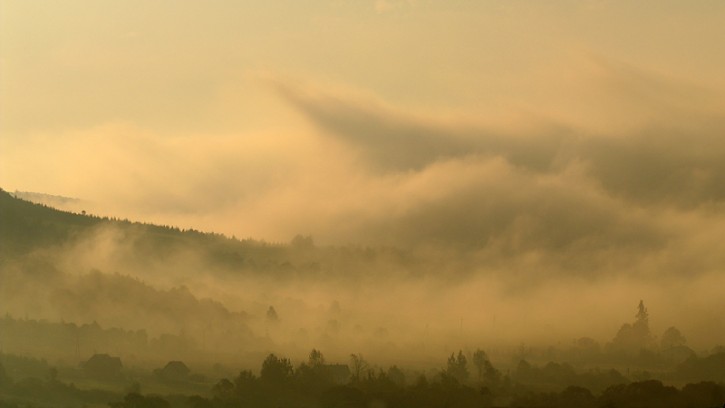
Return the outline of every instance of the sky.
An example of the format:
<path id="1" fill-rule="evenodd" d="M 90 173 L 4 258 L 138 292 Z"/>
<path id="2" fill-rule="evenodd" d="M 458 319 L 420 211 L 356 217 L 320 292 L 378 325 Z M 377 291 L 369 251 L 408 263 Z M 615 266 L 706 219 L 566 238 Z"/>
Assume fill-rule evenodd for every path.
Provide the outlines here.
<path id="1" fill-rule="evenodd" d="M 719 1 L 540 1 L 328 0 L 261 2 L 23 1 L 0 1 L 0 186 L 7 190 L 31 191 L 83 199 L 90 212 L 284 243 L 300 232 L 326 244 L 356 243 L 422 247 L 431 246 L 558 254 L 574 251 L 646 253 L 681 243 L 705 252 L 722 249 L 714 238 L 724 232 L 725 130 L 725 24 L 725 4 Z"/>
<path id="2" fill-rule="evenodd" d="M 623 322 L 641 297 L 655 311 L 669 315 L 657 325 L 676 324 L 709 338 L 705 345 L 725 339 L 721 289 L 725 283 L 725 12 L 725 1 L 483 0 L 134 1 L 0 1 L 0 187 L 8 191 L 29 191 L 82 199 L 79 209 L 98 214 L 285 243 L 297 234 L 311 235 L 317 244 L 391 246 L 411 250 L 443 265 L 442 276 L 461 266 L 505 282 L 462 282 L 430 310 L 496 303 L 478 295 L 499 286 L 502 300 L 514 290 L 531 295 L 507 310 L 513 315 L 534 308 L 551 317 L 572 314 L 591 324 L 592 318 L 555 299 L 568 298 L 592 310 L 619 296 L 625 298 L 610 321 Z M 390 299 L 415 298 L 416 291 L 395 290 Z M 526 292 L 533 282 L 540 290 Z M 701 319 L 687 318 L 699 310 Z"/>

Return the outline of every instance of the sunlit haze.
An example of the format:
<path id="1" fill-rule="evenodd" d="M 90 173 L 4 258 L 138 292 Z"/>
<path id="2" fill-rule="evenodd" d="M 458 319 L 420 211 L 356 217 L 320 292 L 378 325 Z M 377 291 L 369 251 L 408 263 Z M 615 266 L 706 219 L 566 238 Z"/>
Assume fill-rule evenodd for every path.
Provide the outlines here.
<path id="1" fill-rule="evenodd" d="M 0 188 L 19 197 L 76 213 L 219 234 L 235 239 L 220 247 L 154 243 L 154 234 L 109 223 L 70 232 L 68 241 L 19 255 L 3 252 L 0 312 L 12 317 L 147 331 L 150 338 L 167 333 L 189 337 L 198 346 L 187 360 L 241 364 L 255 370 L 269 351 L 303 361 L 311 348 L 323 349 L 329 361 L 347 362 L 350 353 L 362 353 L 375 364 L 397 364 L 423 370 L 443 364 L 449 353 L 483 348 L 505 369 L 528 347 L 569 347 L 579 338 L 592 338 L 605 348 L 623 324 L 633 322 L 640 299 L 646 304 L 653 339 L 675 325 L 698 354 L 725 343 L 725 1 L 511 0 L 109 1 L 0 1 Z M 179 308 L 189 299 L 202 302 L 186 319 L 146 310 L 152 291 Z M 79 350 L 47 358 L 87 359 L 92 349 Z M 123 360 L 145 365 L 143 353 L 117 351 Z M 128 307 L 98 293 L 131 293 Z M 243 321 L 234 336 L 217 325 Z M 279 315 L 279 325 L 268 325 L 270 305 Z M 183 358 L 168 350 L 156 360 Z M 43 223 L 47 237 L 61 230 Z M 253 245 L 238 250 L 237 239 Z"/>

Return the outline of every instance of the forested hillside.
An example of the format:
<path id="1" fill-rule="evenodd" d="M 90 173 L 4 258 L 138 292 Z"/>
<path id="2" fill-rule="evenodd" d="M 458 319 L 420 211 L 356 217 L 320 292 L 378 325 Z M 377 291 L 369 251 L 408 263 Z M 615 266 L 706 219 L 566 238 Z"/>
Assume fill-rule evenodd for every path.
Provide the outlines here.
<path id="1" fill-rule="evenodd" d="M 182 230 L 173 227 L 133 222 L 127 220 L 61 211 L 41 204 L 37 204 L 15 197 L 4 190 L 0 190 L 0 218 L 2 222 L 2 229 L 0 233 L 0 242 L 4 257 L 20 256 L 39 249 L 66 246 L 94 232 L 94 228 L 111 227 L 122 229 L 126 235 L 142 236 L 142 241 L 137 244 L 137 249 L 162 256 L 170 251 L 192 248 L 200 248 L 208 250 L 212 259 L 217 258 L 219 263 L 228 263 L 231 267 L 238 259 L 233 255 L 249 254 L 254 250 L 269 256 L 275 256 L 274 248 L 278 247 L 249 239 L 242 241 L 211 233 L 204 233 L 194 230 Z"/>
<path id="2" fill-rule="evenodd" d="M 320 338 L 329 343 L 343 335 L 383 343 L 389 341 L 385 327 L 369 326 L 361 332 L 362 315 L 353 324 L 352 308 L 341 312 L 339 304 L 344 295 L 326 300 L 325 313 L 320 313 L 317 305 L 303 305 L 300 297 L 307 293 L 304 287 L 319 289 L 320 285 L 335 284 L 354 289 L 357 282 L 369 282 L 433 270 L 402 251 L 388 248 L 336 247 L 316 247 L 311 237 L 296 236 L 288 243 L 268 243 L 251 239 L 242 240 L 217 234 L 63 211 L 17 198 L 5 191 L 0 191 L 0 276 L 2 280 L 0 312 L 11 317 L 84 325 L 99 324 L 105 328 L 146 332 L 150 341 L 163 338 L 174 343 L 160 350 L 171 357 L 174 351 L 202 360 L 211 358 L 209 354 L 232 355 L 237 361 L 257 357 L 275 343 L 292 341 L 300 351 Z M 19 325 L 9 325 L 5 343 L 5 351 L 24 351 L 51 358 L 69 355 L 48 341 L 28 342 L 29 338 L 52 338 L 56 330 L 43 335 L 46 326 L 40 325 L 33 331 L 11 332 Z M 155 352 L 138 349 L 133 342 L 121 348 L 116 342 L 102 340 L 96 347 L 153 360 Z M 269 320 L 267 313 L 275 305 L 280 311 L 279 322 Z"/>
<path id="3" fill-rule="evenodd" d="M 547 346 L 542 337 L 521 337 L 519 343 L 505 340 L 519 313 L 534 313 L 536 305 L 475 310 L 456 297 L 459 285 L 475 285 L 483 296 L 493 296 L 489 281 L 468 279 L 467 261 L 449 262 L 451 257 L 439 255 L 437 263 L 408 251 L 390 248 L 316 246 L 311 237 L 297 236 L 288 243 L 271 243 L 63 211 L 20 199 L 0 190 L 0 333 L 0 406 L 74 406 L 78 405 L 130 407 L 202 407 L 255 406 L 362 407 L 385 403 L 389 406 L 650 407 L 672 400 L 672 406 L 685 407 L 694 399 L 711 407 L 723 399 L 723 347 L 697 350 L 690 347 L 686 335 L 675 327 L 653 329 L 645 302 L 640 301 L 632 322 L 611 327 L 604 344 L 581 331 L 573 342 Z M 464 329 L 464 319 L 450 318 L 463 309 L 481 317 Z M 413 309 L 391 309 L 389 300 L 404 295 Z M 501 313 L 503 324 L 488 320 L 489 313 Z M 444 286 L 452 293 L 442 295 Z"/>
<path id="4" fill-rule="evenodd" d="M 384 269 L 393 267 L 418 273 L 434 269 L 407 252 L 392 248 L 367 248 L 355 246 L 335 247 L 316 247 L 311 237 L 298 235 L 292 238 L 289 243 L 269 243 L 250 238 L 240 239 L 210 232 L 203 232 L 193 229 L 182 230 L 176 227 L 150 224 L 93 215 L 67 212 L 17 198 L 4 190 L 0 190 L 0 218 L 2 225 L 0 232 L 0 250 L 4 260 L 21 257 L 32 252 L 51 249 L 68 248 L 91 238 L 103 231 L 113 230 L 117 246 L 132 251 L 134 256 L 117 260 L 140 269 L 182 253 L 193 253 L 207 267 L 207 271 L 237 273 L 270 274 L 276 277 L 294 275 L 310 278 L 329 278 L 341 272 L 346 279 L 360 273 L 385 275 Z"/>

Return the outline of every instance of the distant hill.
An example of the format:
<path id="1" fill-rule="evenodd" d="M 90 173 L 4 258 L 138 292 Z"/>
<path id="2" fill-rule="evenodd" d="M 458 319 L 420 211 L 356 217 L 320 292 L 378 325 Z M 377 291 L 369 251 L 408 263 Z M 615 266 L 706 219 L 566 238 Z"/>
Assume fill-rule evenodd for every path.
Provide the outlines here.
<path id="1" fill-rule="evenodd" d="M 234 341 L 251 344 L 256 340 L 247 325 L 248 315 L 240 311 L 232 311 L 220 302 L 194 295 L 184 286 L 162 288 L 133 277 L 157 273 L 174 281 L 176 272 L 171 258 L 195 250 L 202 255 L 202 262 L 219 257 L 228 269 L 233 264 L 221 255 L 226 251 L 244 252 L 267 247 L 255 241 L 238 241 L 220 235 L 93 216 L 62 211 L 16 197 L 4 191 L 0 192 L 0 314 L 7 314 L 5 323 L 13 322 L 10 316 L 25 316 L 81 324 L 96 321 L 106 326 L 137 330 L 142 329 L 173 343 L 160 346 L 160 350 L 192 350 L 195 346 L 187 341 L 181 343 L 171 338 L 180 332 L 188 333 L 196 339 L 214 335 L 217 342 Z M 2 341 L 6 349 L 53 355 L 53 348 L 39 340 L 54 337 L 52 326 L 40 325 L 33 333 L 20 330 L 18 323 L 2 327 Z M 87 255 L 91 260 L 96 255 L 92 242 L 102 240 L 102 231 L 113 231 L 118 238 L 113 247 L 102 250 L 112 252 L 113 263 L 95 264 L 76 259 Z M 94 344 L 105 347 L 115 347 L 134 354 L 143 353 L 143 347 L 121 346 L 101 335 Z M 205 271 L 199 270 L 201 280 Z"/>
<path id="2" fill-rule="evenodd" d="M 25 253 L 39 247 L 54 245 L 67 241 L 81 231 L 99 223 L 101 219 L 57 210 L 41 204 L 35 204 L 24 199 L 18 198 L 3 190 L 0 190 L 0 254 L 4 257 Z"/>
<path id="3" fill-rule="evenodd" d="M 0 254 L 6 257 L 20 256 L 37 249 L 61 246 L 65 246 L 90 234 L 96 229 L 103 226 L 113 227 L 132 234 L 135 248 L 139 251 L 139 255 L 153 255 L 158 257 L 173 251 L 187 250 L 191 248 L 209 251 L 209 257 L 229 266 L 239 266 L 242 254 L 248 256 L 249 251 L 267 250 L 268 256 L 279 254 L 274 249 L 280 246 L 253 240 L 239 240 L 226 237 L 220 234 L 206 233 L 191 229 L 187 230 L 166 226 L 162 226 L 63 211 L 44 204 L 35 203 L 0 189 Z M 39 196 L 45 195 L 32 193 Z"/>
<path id="4" fill-rule="evenodd" d="M 48 357 L 70 357 L 77 346 L 76 330 L 81 326 L 95 328 L 94 333 L 85 333 L 83 343 L 85 355 L 95 349 L 111 351 L 117 354 L 130 354 L 170 358 L 176 355 L 202 352 L 200 340 L 204 338 L 214 338 L 216 344 L 233 351 L 235 344 L 256 345 L 260 342 L 253 334 L 247 325 L 250 317 L 244 312 L 232 312 L 219 302 L 207 298 L 201 299 L 195 296 L 185 287 L 160 290 L 131 277 L 94 272 L 65 282 L 60 287 L 36 289 L 36 295 L 42 295 L 60 318 L 44 319 L 17 319 L 3 309 L 4 319 L 0 318 L 0 341 L 4 350 Z M 107 328 L 115 328 L 108 330 L 100 330 L 97 322 Z"/>
<path id="5" fill-rule="evenodd" d="M 284 297 L 270 299 L 263 288 L 292 288 L 343 283 L 356 287 L 363 279 L 380 286 L 381 279 L 399 274 L 434 270 L 435 265 L 425 265 L 403 251 L 389 248 L 327 247 L 315 245 L 311 237 L 296 236 L 289 244 L 273 244 L 251 239 L 240 240 L 222 235 L 64 211 L 26 200 L 0 189 L 0 315 L 6 315 L 3 343 L 14 351 L 55 357 L 73 352 L 73 328 L 96 322 L 103 327 L 135 332 L 145 330 L 149 338 L 138 344 L 133 335 L 119 332 L 118 339 L 108 339 L 105 332 L 88 337 L 94 341 L 84 347 L 87 352 L 95 348 L 117 350 L 120 355 L 152 356 L 162 355 L 170 360 L 176 354 L 193 354 L 202 359 L 209 353 L 231 352 L 238 357 L 270 348 L 269 331 L 290 330 L 297 335 L 305 324 L 315 324 L 305 329 L 313 333 L 325 333 L 326 314 L 322 313 L 323 324 L 295 320 L 289 307 L 300 307 L 298 301 Z M 274 302 L 288 302 L 288 310 L 282 325 L 270 327 L 264 319 L 264 311 Z M 56 352 L 47 342 L 26 340 L 35 338 L 62 338 L 63 350 Z"/>
<path id="6" fill-rule="evenodd" d="M 129 251 L 124 259 L 134 268 L 143 268 L 150 262 L 159 263 L 180 253 L 195 253 L 210 271 L 238 274 L 270 274 L 276 277 L 291 276 L 310 278 L 329 278 L 334 275 L 345 279 L 367 274 L 373 269 L 385 275 L 390 267 L 400 270 L 415 268 L 418 274 L 426 267 L 403 251 L 392 248 L 330 247 L 316 247 L 311 238 L 298 236 L 293 239 L 290 244 L 272 244 L 252 239 L 239 240 L 215 233 L 201 232 L 193 229 L 183 230 L 176 227 L 156 225 L 58 210 L 43 204 L 37 204 L 13 195 L 0 188 L 0 261 L 20 257 L 40 249 L 67 247 L 90 237 L 102 228 L 112 228 L 119 232 L 120 240 L 117 244 Z"/>

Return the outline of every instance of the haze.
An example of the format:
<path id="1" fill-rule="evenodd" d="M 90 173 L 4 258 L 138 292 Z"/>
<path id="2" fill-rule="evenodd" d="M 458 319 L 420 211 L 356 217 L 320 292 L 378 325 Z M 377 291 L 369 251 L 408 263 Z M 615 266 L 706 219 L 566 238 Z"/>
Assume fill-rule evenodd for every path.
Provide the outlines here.
<path id="1" fill-rule="evenodd" d="M 370 248 L 404 253 L 364 265 L 329 262 L 337 279 L 253 277 L 223 280 L 192 251 L 172 254 L 163 266 L 152 257 L 129 260 L 132 239 L 103 228 L 50 255 L 69 278 L 63 284 L 80 299 L 93 282 L 93 270 L 131 276 L 166 291 L 184 285 L 194 296 L 216 300 L 235 313 L 248 313 L 254 336 L 265 337 L 256 350 L 284 350 L 298 357 L 316 346 L 341 359 L 359 350 L 387 361 L 426 361 L 462 348 L 565 343 L 586 335 L 609 342 L 622 323 L 631 321 L 640 298 L 646 300 L 655 334 L 676 325 L 695 348 L 709 349 L 725 342 L 725 101 L 725 3 L 716 1 L 540 1 L 330 0 L 266 2 L 76 1 L 56 2 L 0 1 L 0 186 L 7 191 L 37 192 L 80 199 L 65 202 L 65 209 L 285 244 L 298 234 L 313 237 L 316 248 Z M 94 313 L 56 300 L 27 305 L 19 294 L 4 308 L 36 318 L 76 320 L 137 329 L 182 330 L 99 308 Z M 261 323 L 268 306 L 275 305 L 284 325 L 275 333 Z M 327 325 L 333 319 L 349 322 L 336 338 Z M 24 279 L 7 271 L 5 283 Z"/>

